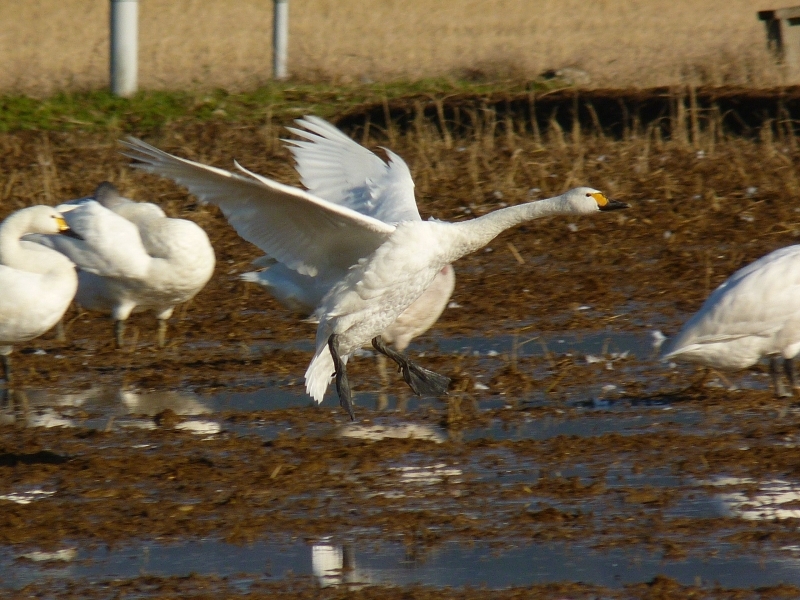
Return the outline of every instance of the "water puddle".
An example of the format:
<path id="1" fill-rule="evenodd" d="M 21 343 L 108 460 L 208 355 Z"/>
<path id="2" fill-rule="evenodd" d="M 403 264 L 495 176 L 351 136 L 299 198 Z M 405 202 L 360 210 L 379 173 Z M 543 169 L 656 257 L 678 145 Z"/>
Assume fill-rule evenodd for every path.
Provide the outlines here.
<path id="1" fill-rule="evenodd" d="M 510 399 L 502 395 L 456 393 L 460 414 L 448 400 L 413 397 L 396 389 L 357 391 L 358 422 L 347 422 L 332 397 L 315 412 L 301 385 L 267 385 L 255 391 L 222 391 L 206 394 L 177 390 L 143 390 L 97 387 L 74 393 L 32 389 L 8 393 L 0 405 L 0 424 L 38 428 L 85 428 L 108 432 L 102 443 L 128 460 L 132 452 L 157 454 L 178 446 L 191 457 L 185 475 L 193 479 L 193 463 L 220 470 L 241 447 L 261 449 L 286 442 L 285 458 L 265 466 L 271 478 L 257 490 L 247 489 L 238 501 L 267 512 L 272 504 L 258 500 L 291 469 L 302 467 L 307 453 L 321 448 L 320 477 L 334 475 L 336 484 L 357 491 L 360 519 L 391 515 L 458 515 L 477 534 L 461 535 L 445 516 L 434 539 L 451 540 L 431 547 L 400 544 L 383 521 L 365 533 L 352 526 L 322 526 L 303 540 L 269 535 L 258 533 L 254 545 L 225 544 L 224 528 L 210 528 L 195 536 L 159 537 L 137 531 L 110 547 L 78 541 L 58 547 L 34 547 L 38 542 L 0 546 L 0 588 L 18 588 L 32 582 L 104 581 L 150 575 L 216 574 L 242 582 L 273 581 L 298 575 L 316 578 L 320 585 L 367 584 L 504 587 L 566 580 L 616 587 L 665 575 L 683 583 L 746 587 L 800 583 L 800 535 L 790 523 L 800 518 L 800 485 L 785 468 L 767 476 L 725 477 L 729 458 L 758 445 L 775 450 L 774 464 L 800 440 L 794 429 L 799 409 L 787 406 L 780 414 L 784 427 L 764 432 L 762 406 L 726 411 L 727 397 L 711 411 L 700 403 L 650 402 L 621 394 L 593 396 L 577 383 L 567 392 Z M 652 377 L 654 360 L 650 335 L 601 332 L 526 339 L 521 335 L 440 340 L 418 351 L 478 356 L 487 362 L 540 354 L 578 357 L 563 364 L 619 377 Z M 56 467 L 36 478 L 12 480 L 0 496 L 0 504 L 18 512 L 48 505 L 77 510 L 108 491 L 85 482 L 73 492 L 58 479 Z M 219 518 L 214 500 L 224 489 L 204 489 L 204 475 L 185 488 L 154 487 L 147 502 L 171 501 L 178 518 L 188 518 L 202 505 L 210 520 Z M 290 487 L 289 513 L 298 499 L 307 507 L 331 502 L 336 516 L 337 487 Z M 747 528 L 779 524 L 780 537 L 766 534 L 758 547 L 730 541 Z M 7 466 L 27 457 L 36 465 L 56 465 L 69 459 L 48 449 L 30 455 L 6 453 Z M 715 441 L 716 468 L 701 453 L 668 444 L 684 444 Z M 651 533 L 642 523 L 651 518 L 663 525 L 655 542 L 643 542 Z M 339 449 L 368 447 L 364 458 L 340 458 Z M 713 522 L 701 537 L 680 523 Z M 146 432 L 168 427 L 178 430 L 174 435 L 152 435 Z M 413 444 L 370 445 L 397 439 L 418 440 Z M 610 386 L 613 378 L 593 378 L 593 387 Z M 767 384 L 758 372 L 738 379 Z M 91 457 L 95 449 L 91 440 L 80 458 Z M 562 528 L 576 527 L 572 536 L 557 535 Z M 297 508 L 301 520 L 317 514 Z M 296 409 L 298 419 L 277 411 Z M 527 534 L 505 525 L 518 522 Z M 706 466 L 692 471 L 694 460 Z M 335 537 L 319 539 L 319 530 Z M 682 549 L 670 554 L 670 543 Z"/>
<path id="2" fill-rule="evenodd" d="M 193 573 L 213 574 L 239 581 L 244 589 L 254 581 L 275 581 L 291 576 L 314 576 L 322 587 L 344 583 L 395 585 L 422 584 L 437 587 L 482 586 L 492 589 L 565 581 L 575 581 L 615 588 L 665 575 L 687 585 L 720 585 L 724 587 L 746 587 L 774 585 L 781 583 L 800 585 L 800 558 L 789 549 L 772 556 L 744 556 L 718 546 L 713 553 L 672 560 L 641 547 L 629 548 L 593 549 L 582 544 L 549 543 L 490 548 L 484 544 L 466 545 L 451 543 L 431 548 L 410 548 L 399 543 L 382 543 L 370 545 L 292 542 L 264 542 L 243 546 L 210 540 L 170 545 L 147 543 L 133 547 L 90 550 L 67 548 L 53 552 L 28 553 L 16 556 L 0 553 L 0 569 L 5 574 L 0 588 L 18 589 L 30 583 L 49 579 L 52 583 L 89 580 L 93 583 L 144 576 L 187 576 Z"/>
<path id="3" fill-rule="evenodd" d="M 564 354 L 572 354 L 578 356 L 615 356 L 624 355 L 642 359 L 653 358 L 656 354 L 653 345 L 652 333 L 646 332 L 595 331 L 585 332 L 564 332 L 552 335 L 531 335 L 530 331 L 523 330 L 518 333 L 490 337 L 464 336 L 443 338 L 422 343 L 419 348 L 434 348 L 441 354 L 468 354 L 488 356 L 515 353 L 518 357 L 531 356 L 543 356 L 549 353 Z"/>

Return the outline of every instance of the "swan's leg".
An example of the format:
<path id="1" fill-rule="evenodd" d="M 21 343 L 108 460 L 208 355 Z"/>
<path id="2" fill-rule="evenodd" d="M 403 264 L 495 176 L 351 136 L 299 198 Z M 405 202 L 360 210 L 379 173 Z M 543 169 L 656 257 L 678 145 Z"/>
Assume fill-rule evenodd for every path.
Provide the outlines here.
<path id="1" fill-rule="evenodd" d="M 386 356 L 382 354 L 377 355 L 378 370 L 381 381 L 381 385 L 378 397 L 377 405 L 376 407 L 378 411 L 386 410 L 388 406 L 388 397 L 387 390 L 389 381 L 388 378 Z"/>
<path id="2" fill-rule="evenodd" d="M 124 336 L 126 325 L 125 321 L 120 319 L 121 320 L 115 320 L 114 327 L 114 331 L 116 348 L 120 350 L 123 346 Z"/>
<path id="3" fill-rule="evenodd" d="M 167 321 L 172 315 L 174 310 L 174 306 L 170 306 L 162 310 L 156 312 L 156 316 L 158 323 L 157 342 L 159 348 L 163 348 L 166 346 L 167 330 L 168 325 Z M 187 306 L 185 303 L 184 308 Z"/>
<path id="4" fill-rule="evenodd" d="M 339 353 L 339 343 L 337 334 L 332 334 L 329 339 L 328 344 L 334 364 L 335 368 L 336 386 L 340 401 L 340 406 L 347 411 L 352 421 L 355 421 L 352 400 L 352 395 L 346 371 L 346 365 Z"/>
<path id="5" fill-rule="evenodd" d="M 157 340 L 159 348 L 164 348 L 166 344 L 167 324 L 167 319 L 158 319 L 158 323 Z"/>
<path id="6" fill-rule="evenodd" d="M 378 351 L 397 363 L 403 375 L 404 379 L 416 395 L 437 395 L 446 394 L 451 380 L 447 377 L 421 367 L 402 354 L 391 349 L 383 343 L 381 336 L 376 336 L 372 341 L 373 347 Z"/>
<path id="7" fill-rule="evenodd" d="M 776 397 L 781 398 L 792 396 L 792 392 L 786 388 L 781 376 L 781 370 L 779 366 L 779 359 L 776 357 L 770 357 L 770 372 Z"/>
<path id="8" fill-rule="evenodd" d="M 3 368 L 4 378 L 7 384 L 10 385 L 12 376 L 10 354 L 2 354 L 2 364 Z"/>
<path id="9" fill-rule="evenodd" d="M 784 369 L 789 385 L 789 395 L 794 395 L 794 391 L 797 386 L 793 360 L 792 357 L 788 359 L 784 359 Z"/>
<path id="10" fill-rule="evenodd" d="M 65 330 L 64 319 L 62 318 L 57 322 L 55 329 L 56 337 L 56 341 L 61 342 L 66 342 L 66 335 Z"/>

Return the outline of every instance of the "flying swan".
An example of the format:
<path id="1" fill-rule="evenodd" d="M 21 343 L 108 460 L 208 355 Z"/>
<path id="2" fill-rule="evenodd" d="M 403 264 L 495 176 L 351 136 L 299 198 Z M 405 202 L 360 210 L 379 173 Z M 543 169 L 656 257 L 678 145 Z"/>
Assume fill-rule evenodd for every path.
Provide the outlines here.
<path id="1" fill-rule="evenodd" d="M 319 117 L 308 116 L 295 122 L 304 129 L 286 128 L 301 140 L 286 140 L 293 155 L 301 182 L 311 194 L 388 223 L 420 219 L 413 193 L 413 185 L 406 163 L 397 156 L 388 164 Z M 317 272 L 316 276 L 303 275 L 266 255 L 252 262 L 257 266 L 269 267 L 263 271 L 243 273 L 241 279 L 260 285 L 285 307 L 304 316 L 312 314 L 335 283 L 347 274 L 340 268 Z M 421 296 L 381 333 L 382 340 L 393 345 L 397 351 L 403 352 L 414 338 L 428 330 L 438 319 L 446 307 L 455 287 L 455 271 L 450 264 L 444 266 Z"/>
<path id="2" fill-rule="evenodd" d="M 306 372 L 306 392 L 319 403 L 334 376 L 341 406 L 354 418 L 346 364 L 354 352 L 371 341 L 374 348 L 396 362 L 414 393 L 445 394 L 450 379 L 421 367 L 387 346 L 380 336 L 427 288 L 444 266 L 486 245 L 501 232 L 525 221 L 553 215 L 587 214 L 628 207 L 589 187 L 576 188 L 556 197 L 502 209 L 465 222 L 422 221 L 416 210 L 410 173 L 398 155 L 386 150 L 390 165 L 405 172 L 394 192 L 402 195 L 406 212 L 393 224 L 253 173 L 236 164 L 242 175 L 173 156 L 132 137 L 125 144 L 127 156 L 139 161 L 132 166 L 171 179 L 184 186 L 200 200 L 218 205 L 241 237 L 255 244 L 284 266 L 310 277 L 336 268 L 345 273 L 330 289 L 313 314 L 319 321 L 316 338 L 316 352 Z"/>

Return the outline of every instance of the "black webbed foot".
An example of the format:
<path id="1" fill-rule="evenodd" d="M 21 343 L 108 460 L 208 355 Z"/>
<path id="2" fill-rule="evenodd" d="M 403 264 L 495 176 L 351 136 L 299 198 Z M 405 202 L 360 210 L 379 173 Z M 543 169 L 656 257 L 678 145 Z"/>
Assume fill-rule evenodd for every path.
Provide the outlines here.
<path id="1" fill-rule="evenodd" d="M 372 340 L 373 347 L 378 351 L 394 361 L 398 366 L 404 380 L 416 395 L 439 395 L 446 394 L 451 380 L 447 377 L 426 369 L 415 363 L 402 354 L 387 347 L 379 335 Z"/>

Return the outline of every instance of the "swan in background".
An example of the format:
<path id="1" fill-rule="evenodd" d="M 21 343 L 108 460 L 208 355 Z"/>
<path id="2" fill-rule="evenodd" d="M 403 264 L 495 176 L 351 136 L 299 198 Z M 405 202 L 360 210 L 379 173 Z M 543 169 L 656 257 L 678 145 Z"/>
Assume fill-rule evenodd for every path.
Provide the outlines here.
<path id="1" fill-rule="evenodd" d="M 413 193 L 414 185 L 407 166 L 399 156 L 387 151 L 391 160 L 388 164 L 333 126 L 318 117 L 308 116 L 295 122 L 305 129 L 287 128 L 301 140 L 286 140 L 293 155 L 302 184 L 315 196 L 389 223 L 420 219 Z M 339 267 L 310 276 L 302 274 L 266 255 L 254 261 L 255 265 L 269 267 L 263 271 L 243 273 L 241 279 L 260 285 L 285 307 L 304 316 L 311 314 L 336 282 L 346 275 L 346 270 Z M 414 338 L 428 330 L 439 318 L 447 305 L 455 286 L 455 270 L 448 264 L 443 267 L 423 294 L 380 334 L 383 340 L 403 352 Z"/>
<path id="2" fill-rule="evenodd" d="M 204 230 L 192 221 L 167 217 L 162 209 L 155 204 L 135 202 L 121 196 L 116 187 L 103 181 L 91 196 L 59 205 L 68 224 L 83 240 L 50 236 L 31 236 L 34 240 L 67 255 L 79 268 L 79 285 L 75 300 L 82 308 L 110 313 L 114 321 L 115 341 L 118 348 L 122 347 L 126 321 L 132 312 L 152 310 L 158 320 L 158 345 L 163 348 L 166 338 L 167 320 L 172 314 L 175 306 L 191 299 L 206 285 L 212 275 L 215 263 L 214 251 Z"/>
<path id="3" fill-rule="evenodd" d="M 800 244 L 777 250 L 738 270 L 715 290 L 683 327 L 678 334 L 665 342 L 662 348 L 662 359 L 695 363 L 721 370 L 739 370 L 752 366 L 763 357 L 769 357 L 772 380 L 776 396 L 781 397 L 791 396 L 796 385 L 793 359 L 800 350 Z M 780 357 L 791 389 L 786 389 L 781 378 Z"/>
<path id="4" fill-rule="evenodd" d="M 62 317 L 76 293 L 78 282 L 74 264 L 59 252 L 20 239 L 27 234 L 56 234 L 69 232 L 69 228 L 63 216 L 50 206 L 34 206 L 11 213 L 0 225 L 0 349 L 6 382 L 11 381 L 11 367 L 10 356 L 13 344 L 30 340 L 41 335 L 54 326 Z"/>
<path id="5" fill-rule="evenodd" d="M 528 220 L 557 215 L 587 214 L 628 207 L 591 188 L 576 188 L 560 196 L 494 211 L 473 220 L 453 223 L 419 219 L 409 171 L 396 155 L 387 151 L 391 165 L 404 172 L 403 183 L 393 190 L 402 197 L 406 208 L 402 221 L 388 222 L 250 172 L 237 164 L 242 175 L 173 156 L 130 137 L 124 154 L 138 161 L 131 166 L 171 179 L 184 186 L 200 200 L 218 205 L 242 238 L 255 244 L 286 267 L 311 276 L 337 268 L 346 274 L 327 293 L 313 315 L 319 320 L 316 338 L 316 352 L 306 372 L 306 392 L 319 403 L 334 376 L 341 406 L 354 418 L 345 364 L 355 351 L 371 341 L 374 348 L 396 362 L 414 393 L 446 394 L 450 379 L 421 367 L 387 346 L 380 335 L 424 292 L 444 266 L 469 253 L 478 250 L 503 231 Z"/>

